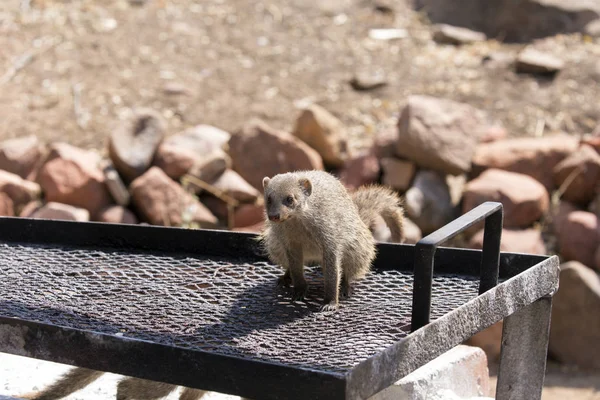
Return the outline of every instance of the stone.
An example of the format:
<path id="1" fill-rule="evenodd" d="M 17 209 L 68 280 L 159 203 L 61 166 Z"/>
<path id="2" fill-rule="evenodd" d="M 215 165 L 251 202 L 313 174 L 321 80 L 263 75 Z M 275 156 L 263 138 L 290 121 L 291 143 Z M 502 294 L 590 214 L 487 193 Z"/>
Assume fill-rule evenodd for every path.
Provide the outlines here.
<path id="1" fill-rule="evenodd" d="M 366 71 L 357 73 L 350 81 L 352 88 L 358 91 L 364 91 L 376 89 L 387 85 L 387 81 L 386 77 L 384 73 L 380 71 Z"/>
<path id="2" fill-rule="evenodd" d="M 14 204 L 12 200 L 6 193 L 0 192 L 0 216 L 6 216 L 11 217 L 15 215 Z"/>
<path id="3" fill-rule="evenodd" d="M 408 190 L 416 172 L 416 165 L 412 162 L 395 158 L 383 158 L 381 161 L 381 165 L 383 172 L 382 179 L 382 183 L 396 190 L 403 192 Z"/>
<path id="4" fill-rule="evenodd" d="M 253 226 L 259 224 L 264 221 L 264 206 L 261 204 L 242 204 L 234 210 L 234 223 L 233 228 Z"/>
<path id="5" fill-rule="evenodd" d="M 540 74 L 554 74 L 563 69 L 564 67 L 564 62 L 560 59 L 552 55 L 527 46 L 517 57 L 516 62 L 516 70 L 521 73 Z"/>
<path id="6" fill-rule="evenodd" d="M 412 187 L 405 193 L 405 209 L 409 217 L 421 230 L 424 236 L 440 228 L 454 219 L 457 215 L 456 204 L 453 204 L 448 184 L 445 177 L 434 171 L 420 170 L 416 175 Z"/>
<path id="7" fill-rule="evenodd" d="M 398 131 L 397 126 L 393 126 L 380 130 L 376 133 L 373 147 L 373 151 L 375 155 L 379 158 L 394 157 L 395 153 L 396 142 L 398 141 Z"/>
<path id="8" fill-rule="evenodd" d="M 96 220 L 100 222 L 119 224 L 137 224 L 138 222 L 137 217 L 131 211 L 124 207 L 119 205 L 111 205 L 101 210 L 98 215 Z"/>
<path id="9" fill-rule="evenodd" d="M 86 222 L 90 220 L 90 214 L 86 209 L 56 202 L 49 202 L 31 214 L 30 218 L 57 220 L 64 220 Z"/>
<path id="10" fill-rule="evenodd" d="M 229 144 L 229 153 L 232 159 L 233 169 L 258 190 L 262 191 L 262 179 L 266 176 L 271 177 L 280 173 L 291 172 L 299 170 L 323 170 L 323 162 L 320 155 L 305 143 L 288 133 L 273 129 L 261 120 L 253 119 L 244 125 L 242 129 L 231 137 Z"/>
<path id="11" fill-rule="evenodd" d="M 592 212 L 600 218 L 600 189 L 599 187 L 596 191 L 595 197 L 594 198 L 591 202 L 588 207 L 588 211 Z"/>
<path id="12" fill-rule="evenodd" d="M 577 206 L 567 201 L 562 200 L 558 205 L 558 207 L 554 207 L 552 215 L 552 224 L 554 232 L 558 232 L 566 229 L 566 226 L 569 214 L 575 211 L 582 211 Z"/>
<path id="13" fill-rule="evenodd" d="M 587 32 L 589 26 L 600 18 L 600 4 L 593 0 L 522 0 L 518 1 L 510 0 L 461 0 L 460 7 L 456 7 L 456 2 L 452 0 L 415 0 L 413 4 L 415 9 L 425 11 L 430 21 L 434 23 L 443 23 L 467 28 L 485 33 L 490 38 L 501 38 L 507 42 L 529 42 L 534 39 L 561 34 L 577 32 Z"/>
<path id="14" fill-rule="evenodd" d="M 508 229 L 503 229 L 502 232 L 500 250 L 507 252 L 533 254 L 546 255 L 547 251 L 540 231 L 536 229 L 526 229 L 522 230 Z M 469 242 L 469 248 L 482 249 L 483 245 L 484 230 L 480 230 L 472 236 Z"/>
<path id="15" fill-rule="evenodd" d="M 89 211 L 93 218 L 103 208 L 113 203 L 112 199 L 105 182 L 105 177 L 100 164 L 100 158 L 96 153 L 78 148 L 65 143 L 56 143 L 50 147 L 50 154 L 38 174 L 38 181 L 45 195 L 46 201 L 61 203 L 83 208 Z"/>
<path id="16" fill-rule="evenodd" d="M 478 145 L 472 160 L 473 168 L 472 175 L 476 176 L 488 168 L 495 168 L 528 175 L 541 182 L 550 192 L 554 187 L 554 178 L 549 171 L 553 171 L 556 165 L 577 149 L 579 145 L 576 137 L 563 134 L 559 134 L 536 138 L 512 138 Z"/>
<path id="17" fill-rule="evenodd" d="M 263 231 L 264 227 L 264 221 L 251 226 L 234 228 L 231 230 L 237 232 L 256 233 L 260 233 Z"/>
<path id="18" fill-rule="evenodd" d="M 0 143 L 0 170 L 4 170 L 17 175 L 24 179 L 35 180 L 35 174 L 40 165 L 43 147 L 35 135 L 31 135 L 25 137 L 6 140 Z"/>
<path id="19" fill-rule="evenodd" d="M 130 194 L 126 186 L 118 173 L 114 167 L 111 162 L 106 162 L 102 168 L 107 188 L 113 199 L 118 205 L 123 206 L 127 206 L 130 201 Z"/>
<path id="20" fill-rule="evenodd" d="M 572 261 L 561 265 L 559 289 L 553 298 L 549 348 L 549 353 L 562 363 L 576 365 L 582 368 L 600 369 L 600 318 L 596 318 L 600 313 L 600 278 L 597 273 L 578 262 Z"/>
<path id="21" fill-rule="evenodd" d="M 200 198 L 200 200 L 210 211 L 213 214 L 219 219 L 224 221 L 228 221 L 228 211 L 226 202 L 212 195 L 208 194 L 204 195 L 204 193 Z"/>
<path id="22" fill-rule="evenodd" d="M 203 160 L 193 165 L 188 172 L 188 175 L 205 182 L 210 182 L 219 178 L 227 169 L 231 168 L 232 165 L 230 157 L 226 154 L 219 150 L 218 150 L 203 158 Z"/>
<path id="23" fill-rule="evenodd" d="M 488 143 L 493 142 L 498 140 L 507 139 L 508 135 L 507 129 L 500 125 L 492 125 L 486 130 L 485 130 L 480 138 L 480 143 Z"/>
<path id="24" fill-rule="evenodd" d="M 480 348 L 464 345 L 459 345 L 412 372 L 391 386 L 369 398 L 369 400 L 395 400 L 399 399 L 406 400 L 447 399 L 446 395 L 437 397 L 439 393 L 449 391 L 456 395 L 458 399 L 471 398 L 486 395 L 490 392 L 490 384 L 488 362 L 485 354 Z"/>
<path id="25" fill-rule="evenodd" d="M 0 191 L 6 194 L 12 201 L 14 207 L 18 207 L 39 198 L 41 194 L 41 189 L 39 184 L 22 179 L 19 175 L 17 175 L 6 171 L 0 170 Z"/>
<path id="26" fill-rule="evenodd" d="M 598 153 L 600 154 L 600 124 L 596 129 L 594 134 L 582 137 L 580 143 L 583 144 L 590 146 Z"/>
<path id="27" fill-rule="evenodd" d="M 421 240 L 423 236 L 420 228 L 412 221 L 408 218 L 404 219 L 403 227 L 405 239 L 403 243 L 408 244 L 416 244 L 420 240 Z"/>
<path id="28" fill-rule="evenodd" d="M 502 202 L 504 209 L 504 228 L 527 228 L 549 211 L 549 194 L 542 184 L 527 175 L 495 169 L 488 169 L 477 178 L 467 183 L 463 199 L 462 213 L 466 213 L 486 201 L 493 201 Z"/>
<path id="29" fill-rule="evenodd" d="M 446 44 L 458 45 L 484 41 L 487 40 L 486 34 L 465 28 L 446 24 L 438 24 L 435 28 L 433 38 L 436 42 Z"/>
<path id="30" fill-rule="evenodd" d="M 27 218 L 31 217 L 31 215 L 43 206 L 43 205 L 42 201 L 38 200 L 34 200 L 24 205 L 21 209 L 18 215 L 23 218 Z"/>
<path id="31" fill-rule="evenodd" d="M 153 225 L 174 226 L 180 226 L 190 223 L 197 223 L 203 228 L 214 228 L 217 224 L 217 218 L 202 204 L 194 197 L 166 175 L 160 168 L 153 166 L 145 173 L 133 181 L 130 186 L 130 190 L 132 197 L 132 202 L 141 217 Z"/>
<path id="32" fill-rule="evenodd" d="M 109 155 L 115 167 L 127 183 L 132 181 L 144 173 L 151 165 L 158 147 L 164 137 L 166 129 L 166 122 L 162 116 L 157 112 L 150 109 L 137 109 L 129 120 L 124 122 L 123 125 L 114 130 L 110 136 L 109 141 Z"/>
<path id="33" fill-rule="evenodd" d="M 595 271 L 600 271 L 600 246 L 599 246 L 596 251 L 595 256 L 595 263 L 594 268 L 597 270 Z"/>
<path id="34" fill-rule="evenodd" d="M 207 165 L 208 160 L 222 164 L 227 168 L 231 166 L 231 158 L 224 152 L 224 147 L 230 138 L 230 134 L 213 126 L 205 125 L 199 125 L 182 132 L 171 136 L 165 139 L 159 146 L 155 154 L 154 164 L 162 169 L 172 179 L 177 180 L 194 168 L 197 174 L 203 172 L 197 172 Z"/>
<path id="35" fill-rule="evenodd" d="M 317 151 L 323 159 L 324 164 L 330 167 L 335 168 L 341 167 L 348 156 L 347 132 L 345 127 L 342 122 L 322 107 L 315 104 L 310 104 L 307 108 L 303 109 L 296 121 L 293 134 L 295 136 Z"/>
<path id="36" fill-rule="evenodd" d="M 594 199 L 597 190 L 600 185 L 600 155 L 591 146 L 583 145 L 573 153 L 558 164 L 553 170 L 556 187 L 561 188 L 562 193 L 562 198 L 568 201 L 584 206 L 588 204 Z"/>
<path id="37" fill-rule="evenodd" d="M 471 346 L 475 346 L 481 348 L 486 353 L 487 359 L 491 362 L 495 362 L 499 361 L 501 353 L 501 344 L 503 325 L 503 321 L 499 321 L 491 326 L 479 332 L 467 340 L 465 343 Z"/>
<path id="38" fill-rule="evenodd" d="M 600 227 L 598 217 L 594 214 L 589 212 L 576 210 L 568 213 L 566 220 L 562 221 L 556 226 L 560 226 L 560 229 L 555 230 L 560 256 L 567 261 L 578 261 L 589 267 L 595 267 L 595 253 L 600 245 Z"/>
<path id="39" fill-rule="evenodd" d="M 369 152 L 369 153 L 347 160 L 339 174 L 339 178 L 346 188 L 350 190 L 355 190 L 361 186 L 377 182 L 381 173 L 380 163 L 377 157 L 373 152 Z"/>
<path id="40" fill-rule="evenodd" d="M 226 170 L 217 180 L 211 183 L 215 188 L 225 193 L 231 197 L 241 202 L 251 203 L 256 201 L 262 194 L 242 178 L 239 174 L 232 170 Z"/>
<path id="41" fill-rule="evenodd" d="M 486 131 L 487 127 L 484 113 L 465 103 L 459 103 L 452 100 L 419 95 L 414 95 L 409 97 L 399 119 L 398 126 L 398 139 L 396 143 L 396 154 L 401 158 L 413 161 L 420 167 L 439 171 L 443 173 L 457 175 L 471 170 L 471 161 L 480 136 Z"/>

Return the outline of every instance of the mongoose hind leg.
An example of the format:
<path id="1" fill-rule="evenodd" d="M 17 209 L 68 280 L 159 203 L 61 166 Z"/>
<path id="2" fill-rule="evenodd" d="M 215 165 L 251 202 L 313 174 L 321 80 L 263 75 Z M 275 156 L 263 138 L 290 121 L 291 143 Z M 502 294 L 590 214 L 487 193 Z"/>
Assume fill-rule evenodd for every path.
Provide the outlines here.
<path id="1" fill-rule="evenodd" d="M 189 388 L 184 388 L 184 389 L 179 397 L 179 400 L 197 400 L 203 397 L 206 392 L 202 390 Z"/>
<path id="2" fill-rule="evenodd" d="M 340 258 L 332 250 L 325 250 L 323 256 L 323 263 L 324 289 L 325 289 L 324 302 L 323 306 L 321 307 L 321 311 L 333 311 L 339 308 L 339 295 L 341 272 Z"/>
<path id="3" fill-rule="evenodd" d="M 117 391 L 116 400 L 150 400 L 159 399 L 165 397 L 175 390 L 177 386 L 170 384 L 131 377 L 127 377 L 120 381 L 117 386 Z"/>
<path id="4" fill-rule="evenodd" d="M 287 252 L 288 267 L 286 271 L 289 271 L 293 287 L 292 300 L 295 301 L 304 299 L 308 290 L 308 286 L 304 276 L 303 255 L 303 248 L 299 245 L 291 245 Z"/>
<path id="5" fill-rule="evenodd" d="M 340 296 L 341 298 L 346 299 L 351 296 L 353 290 L 349 280 L 346 275 L 346 274 L 342 273 L 341 283 Z"/>
<path id="6" fill-rule="evenodd" d="M 277 286 L 290 287 L 292 283 L 292 279 L 290 273 L 290 268 L 286 269 L 284 274 L 278 278 L 277 282 Z"/>

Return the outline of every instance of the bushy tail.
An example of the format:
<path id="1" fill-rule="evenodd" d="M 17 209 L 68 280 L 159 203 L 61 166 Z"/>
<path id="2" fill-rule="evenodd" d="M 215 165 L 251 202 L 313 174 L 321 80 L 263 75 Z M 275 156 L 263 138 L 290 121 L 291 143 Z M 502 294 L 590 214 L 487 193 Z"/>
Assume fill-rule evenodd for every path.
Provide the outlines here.
<path id="1" fill-rule="evenodd" d="M 401 200 L 395 192 L 385 187 L 372 185 L 374 186 L 364 186 L 358 189 L 351 195 L 354 202 L 358 208 L 359 214 L 364 223 L 371 229 L 374 226 L 377 216 L 381 216 L 384 220 L 391 232 L 391 238 L 393 242 L 399 243 L 404 240 L 403 222 L 404 218 L 404 213 Z"/>
<path id="2" fill-rule="evenodd" d="M 23 396 L 22 398 L 34 400 L 56 400 L 61 399 L 87 386 L 100 377 L 103 373 L 103 372 L 82 368 L 73 368 L 54 383 L 41 392 Z"/>

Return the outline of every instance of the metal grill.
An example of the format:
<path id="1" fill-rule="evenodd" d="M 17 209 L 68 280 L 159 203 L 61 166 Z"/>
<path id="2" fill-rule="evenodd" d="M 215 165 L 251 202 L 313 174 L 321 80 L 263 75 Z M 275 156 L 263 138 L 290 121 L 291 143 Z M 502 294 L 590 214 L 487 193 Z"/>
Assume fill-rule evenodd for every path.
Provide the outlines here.
<path id="1" fill-rule="evenodd" d="M 263 262 L 232 262 L 232 258 L 185 256 L 154 252 L 138 252 L 31 244 L 1 243 L 0 248 L 0 305 L 4 316 L 78 329 L 145 340 L 172 346 L 314 369 L 342 373 L 408 335 L 410 331 L 412 295 L 412 274 L 395 270 L 375 270 L 365 279 L 354 284 L 354 291 L 349 299 L 343 300 L 339 312 L 323 314 L 318 311 L 324 295 L 320 267 L 308 268 L 306 274 L 310 286 L 307 301 L 292 303 L 289 289 L 277 287 L 275 281 L 282 271 L 279 267 Z M 435 319 L 478 296 L 479 279 L 447 274 L 434 277 L 431 319 Z"/>

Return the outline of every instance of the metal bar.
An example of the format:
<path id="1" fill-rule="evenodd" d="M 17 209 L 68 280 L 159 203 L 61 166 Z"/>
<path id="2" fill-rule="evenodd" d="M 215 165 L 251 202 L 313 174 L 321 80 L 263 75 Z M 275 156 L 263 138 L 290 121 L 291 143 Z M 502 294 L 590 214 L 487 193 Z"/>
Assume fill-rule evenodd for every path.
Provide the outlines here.
<path id="1" fill-rule="evenodd" d="M 438 246 L 442 243 L 454 237 L 468 228 L 485 219 L 483 255 L 482 254 L 480 271 L 481 277 L 480 294 L 497 285 L 498 279 L 500 242 L 502 229 L 503 208 L 501 203 L 495 202 L 485 202 L 472 210 L 422 239 L 415 245 L 414 270 L 413 299 L 411 331 L 415 331 L 430 322 L 431 294 L 435 253 Z"/>
<path id="2" fill-rule="evenodd" d="M 541 398 L 546 366 L 551 314 L 552 296 L 547 296 L 542 298 L 525 308 L 520 310 L 504 319 L 500 364 L 496 395 L 497 400 L 533 400 Z"/>

